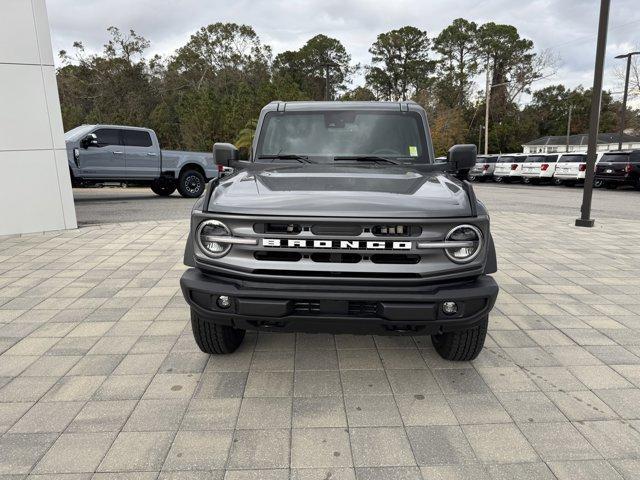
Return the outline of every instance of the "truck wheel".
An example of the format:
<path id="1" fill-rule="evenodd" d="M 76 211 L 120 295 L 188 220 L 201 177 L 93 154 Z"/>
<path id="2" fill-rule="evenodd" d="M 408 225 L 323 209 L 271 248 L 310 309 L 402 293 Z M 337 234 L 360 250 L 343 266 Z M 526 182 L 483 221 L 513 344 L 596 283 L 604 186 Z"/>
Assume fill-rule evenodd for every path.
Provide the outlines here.
<path id="1" fill-rule="evenodd" d="M 156 194 L 160 196 L 169 196 L 176 190 L 176 186 L 174 181 L 169 180 L 165 179 L 156 179 L 152 181 L 150 188 Z"/>
<path id="2" fill-rule="evenodd" d="M 201 351 L 210 354 L 226 354 L 233 353 L 241 344 L 245 335 L 245 330 L 235 329 L 229 326 L 221 325 L 201 319 L 193 309 L 191 311 L 191 321 L 193 333 L 196 343 Z"/>
<path id="3" fill-rule="evenodd" d="M 488 317 L 481 321 L 477 326 L 465 330 L 450 332 L 430 336 L 434 347 L 437 352 L 443 359 L 455 361 L 469 361 L 475 359 L 481 351 L 484 345 L 488 324 Z"/>
<path id="4" fill-rule="evenodd" d="M 188 198 L 197 198 L 201 196 L 205 189 L 206 183 L 204 176 L 196 170 L 186 170 L 180 175 L 177 188 L 181 196 Z"/>

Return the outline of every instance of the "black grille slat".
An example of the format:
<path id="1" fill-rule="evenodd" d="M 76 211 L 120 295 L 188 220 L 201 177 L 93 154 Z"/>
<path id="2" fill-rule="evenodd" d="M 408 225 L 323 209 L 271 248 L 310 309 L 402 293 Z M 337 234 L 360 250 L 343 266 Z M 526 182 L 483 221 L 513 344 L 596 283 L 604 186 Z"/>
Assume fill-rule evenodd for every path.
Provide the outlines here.
<path id="1" fill-rule="evenodd" d="M 294 223 L 283 222 L 279 223 L 258 223 L 254 224 L 253 228 L 256 233 L 268 234 L 273 235 L 275 234 L 280 235 L 298 235 L 302 230 L 302 226 L 298 223 Z"/>
<path id="2" fill-rule="evenodd" d="M 378 316 L 378 302 L 358 301 L 349 301 L 346 312 L 343 312 L 351 316 L 370 317 L 374 317 Z M 301 315 L 320 315 L 324 314 L 331 315 L 333 312 L 326 311 L 322 312 L 321 303 L 319 300 L 294 300 L 292 306 L 293 313 Z"/>
<path id="3" fill-rule="evenodd" d="M 378 264 L 416 264 L 420 262 L 420 255 L 394 254 L 375 254 L 370 257 L 371 262 Z"/>
<path id="4" fill-rule="evenodd" d="M 261 261 L 271 261 L 294 262 L 299 262 L 302 258 L 302 254 L 295 252 L 269 251 L 264 251 L 262 250 L 254 252 L 254 259 Z"/>
<path id="5" fill-rule="evenodd" d="M 359 225 L 349 224 L 319 224 L 311 226 L 311 231 L 314 235 L 335 236 L 359 236 L 363 231 L 363 227 Z"/>
<path id="6" fill-rule="evenodd" d="M 316 314 L 320 313 L 320 302 L 317 300 L 296 300 L 293 304 L 293 312 L 300 314 Z"/>
<path id="7" fill-rule="evenodd" d="M 377 302 L 353 301 L 349 301 L 348 311 L 349 315 L 356 316 L 377 316 L 378 308 Z"/>
<path id="8" fill-rule="evenodd" d="M 317 252 L 310 255 L 311 260 L 318 263 L 358 263 L 362 260 L 362 256 L 358 254 L 348 253 L 338 253 L 340 252 L 333 253 Z"/>

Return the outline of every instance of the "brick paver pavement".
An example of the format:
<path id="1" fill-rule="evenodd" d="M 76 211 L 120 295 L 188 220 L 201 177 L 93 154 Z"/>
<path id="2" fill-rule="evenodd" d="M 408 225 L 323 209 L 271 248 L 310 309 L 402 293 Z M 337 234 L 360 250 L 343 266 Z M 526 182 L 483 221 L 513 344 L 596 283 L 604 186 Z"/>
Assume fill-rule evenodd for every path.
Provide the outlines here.
<path id="1" fill-rule="evenodd" d="M 495 275 L 502 289 L 490 325 L 486 348 L 476 362 L 450 363 L 437 357 L 428 338 L 273 334 L 250 334 L 235 355 L 211 357 L 199 352 L 191 336 L 188 312 L 177 285 L 188 222 L 132 223 L 51 234 L 0 238 L 0 479 L 35 478 L 235 479 L 343 479 L 524 478 L 639 478 L 640 451 L 640 222 L 600 220 L 595 229 L 576 229 L 567 217 L 495 213 L 492 218 L 500 271 Z"/>

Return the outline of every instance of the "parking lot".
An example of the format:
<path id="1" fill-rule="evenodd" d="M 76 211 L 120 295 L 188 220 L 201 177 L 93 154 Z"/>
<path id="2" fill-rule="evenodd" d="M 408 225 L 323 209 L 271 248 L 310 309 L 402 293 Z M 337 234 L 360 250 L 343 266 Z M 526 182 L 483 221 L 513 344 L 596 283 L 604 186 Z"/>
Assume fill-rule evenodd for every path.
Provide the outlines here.
<path id="1" fill-rule="evenodd" d="M 119 222 L 153 220 L 172 220 L 187 219 L 194 203 L 193 199 L 185 199 L 176 194 L 167 198 L 159 197 L 146 188 L 88 188 L 74 190 L 74 194 L 79 225 L 90 225 Z M 583 190 L 578 187 L 538 186 L 518 184 L 499 184 L 488 182 L 486 183 L 474 183 L 474 188 L 479 199 L 485 203 L 491 213 L 498 212 L 531 213 L 547 215 L 562 215 L 575 218 L 579 216 Z M 618 190 L 595 189 L 592 209 L 594 218 L 614 218 L 640 220 L 640 192 L 627 188 Z"/>
<path id="2" fill-rule="evenodd" d="M 490 208 L 499 261 L 500 296 L 491 319 L 486 348 L 475 362 L 453 363 L 439 359 L 427 338 L 272 334 L 249 335 L 238 353 L 224 357 L 210 357 L 199 352 L 192 338 L 187 310 L 178 286 L 191 200 L 178 198 L 161 199 L 142 189 L 86 189 L 75 191 L 79 220 L 91 226 L 70 232 L 0 238 L 0 475 L 4 478 L 92 478 L 323 479 L 544 478 L 637 478 L 640 465 L 640 305 L 638 192 L 597 191 L 594 202 L 595 230 L 572 227 L 583 190 L 576 188 L 478 184 L 477 194 Z"/>

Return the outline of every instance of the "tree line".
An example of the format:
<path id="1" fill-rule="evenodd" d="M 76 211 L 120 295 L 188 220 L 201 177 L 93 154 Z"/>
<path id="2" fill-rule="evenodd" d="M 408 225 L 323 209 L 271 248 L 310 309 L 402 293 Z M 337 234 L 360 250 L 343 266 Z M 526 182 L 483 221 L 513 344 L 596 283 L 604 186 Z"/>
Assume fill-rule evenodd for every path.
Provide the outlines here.
<path id="1" fill-rule="evenodd" d="M 535 90 L 535 83 L 554 73 L 554 59 L 549 53 L 536 51 L 532 41 L 522 37 L 514 26 L 490 22 L 482 25 L 459 17 L 435 37 L 411 25 L 379 34 L 370 48 L 371 60 L 367 65 L 355 64 L 346 47 L 337 39 L 320 34 L 310 38 L 301 48 L 273 55 L 271 48 L 263 43 L 252 27 L 233 23 L 215 23 L 201 28 L 182 46 L 167 57 L 146 55 L 151 43 L 133 30 L 123 32 L 115 27 L 107 28 L 108 39 L 101 53 L 88 54 L 81 42 L 75 42 L 71 52 L 61 50 L 57 77 L 65 131 L 83 123 L 109 123 L 153 127 L 165 148 L 209 151 L 216 141 L 232 141 L 242 148 L 250 145 L 260 109 L 271 100 L 321 100 L 325 98 L 348 100 L 414 100 L 427 109 L 436 152 L 441 155 L 454 143 L 478 143 L 484 122 L 484 75 L 486 71 L 491 86 L 489 143 L 491 152 L 519 152 L 521 144 L 542 135 L 565 135 L 568 110 L 572 106 L 572 133 L 587 132 L 591 92 L 581 87 L 570 89 L 561 84 Z M 617 131 L 620 103 L 607 91 L 603 94 L 601 132 Z M 638 110 L 627 115 L 630 127 L 640 124 Z M 531 94 L 531 101 L 524 107 L 518 103 L 521 94 Z M 364 78 L 364 85 L 351 87 L 356 74 Z"/>

